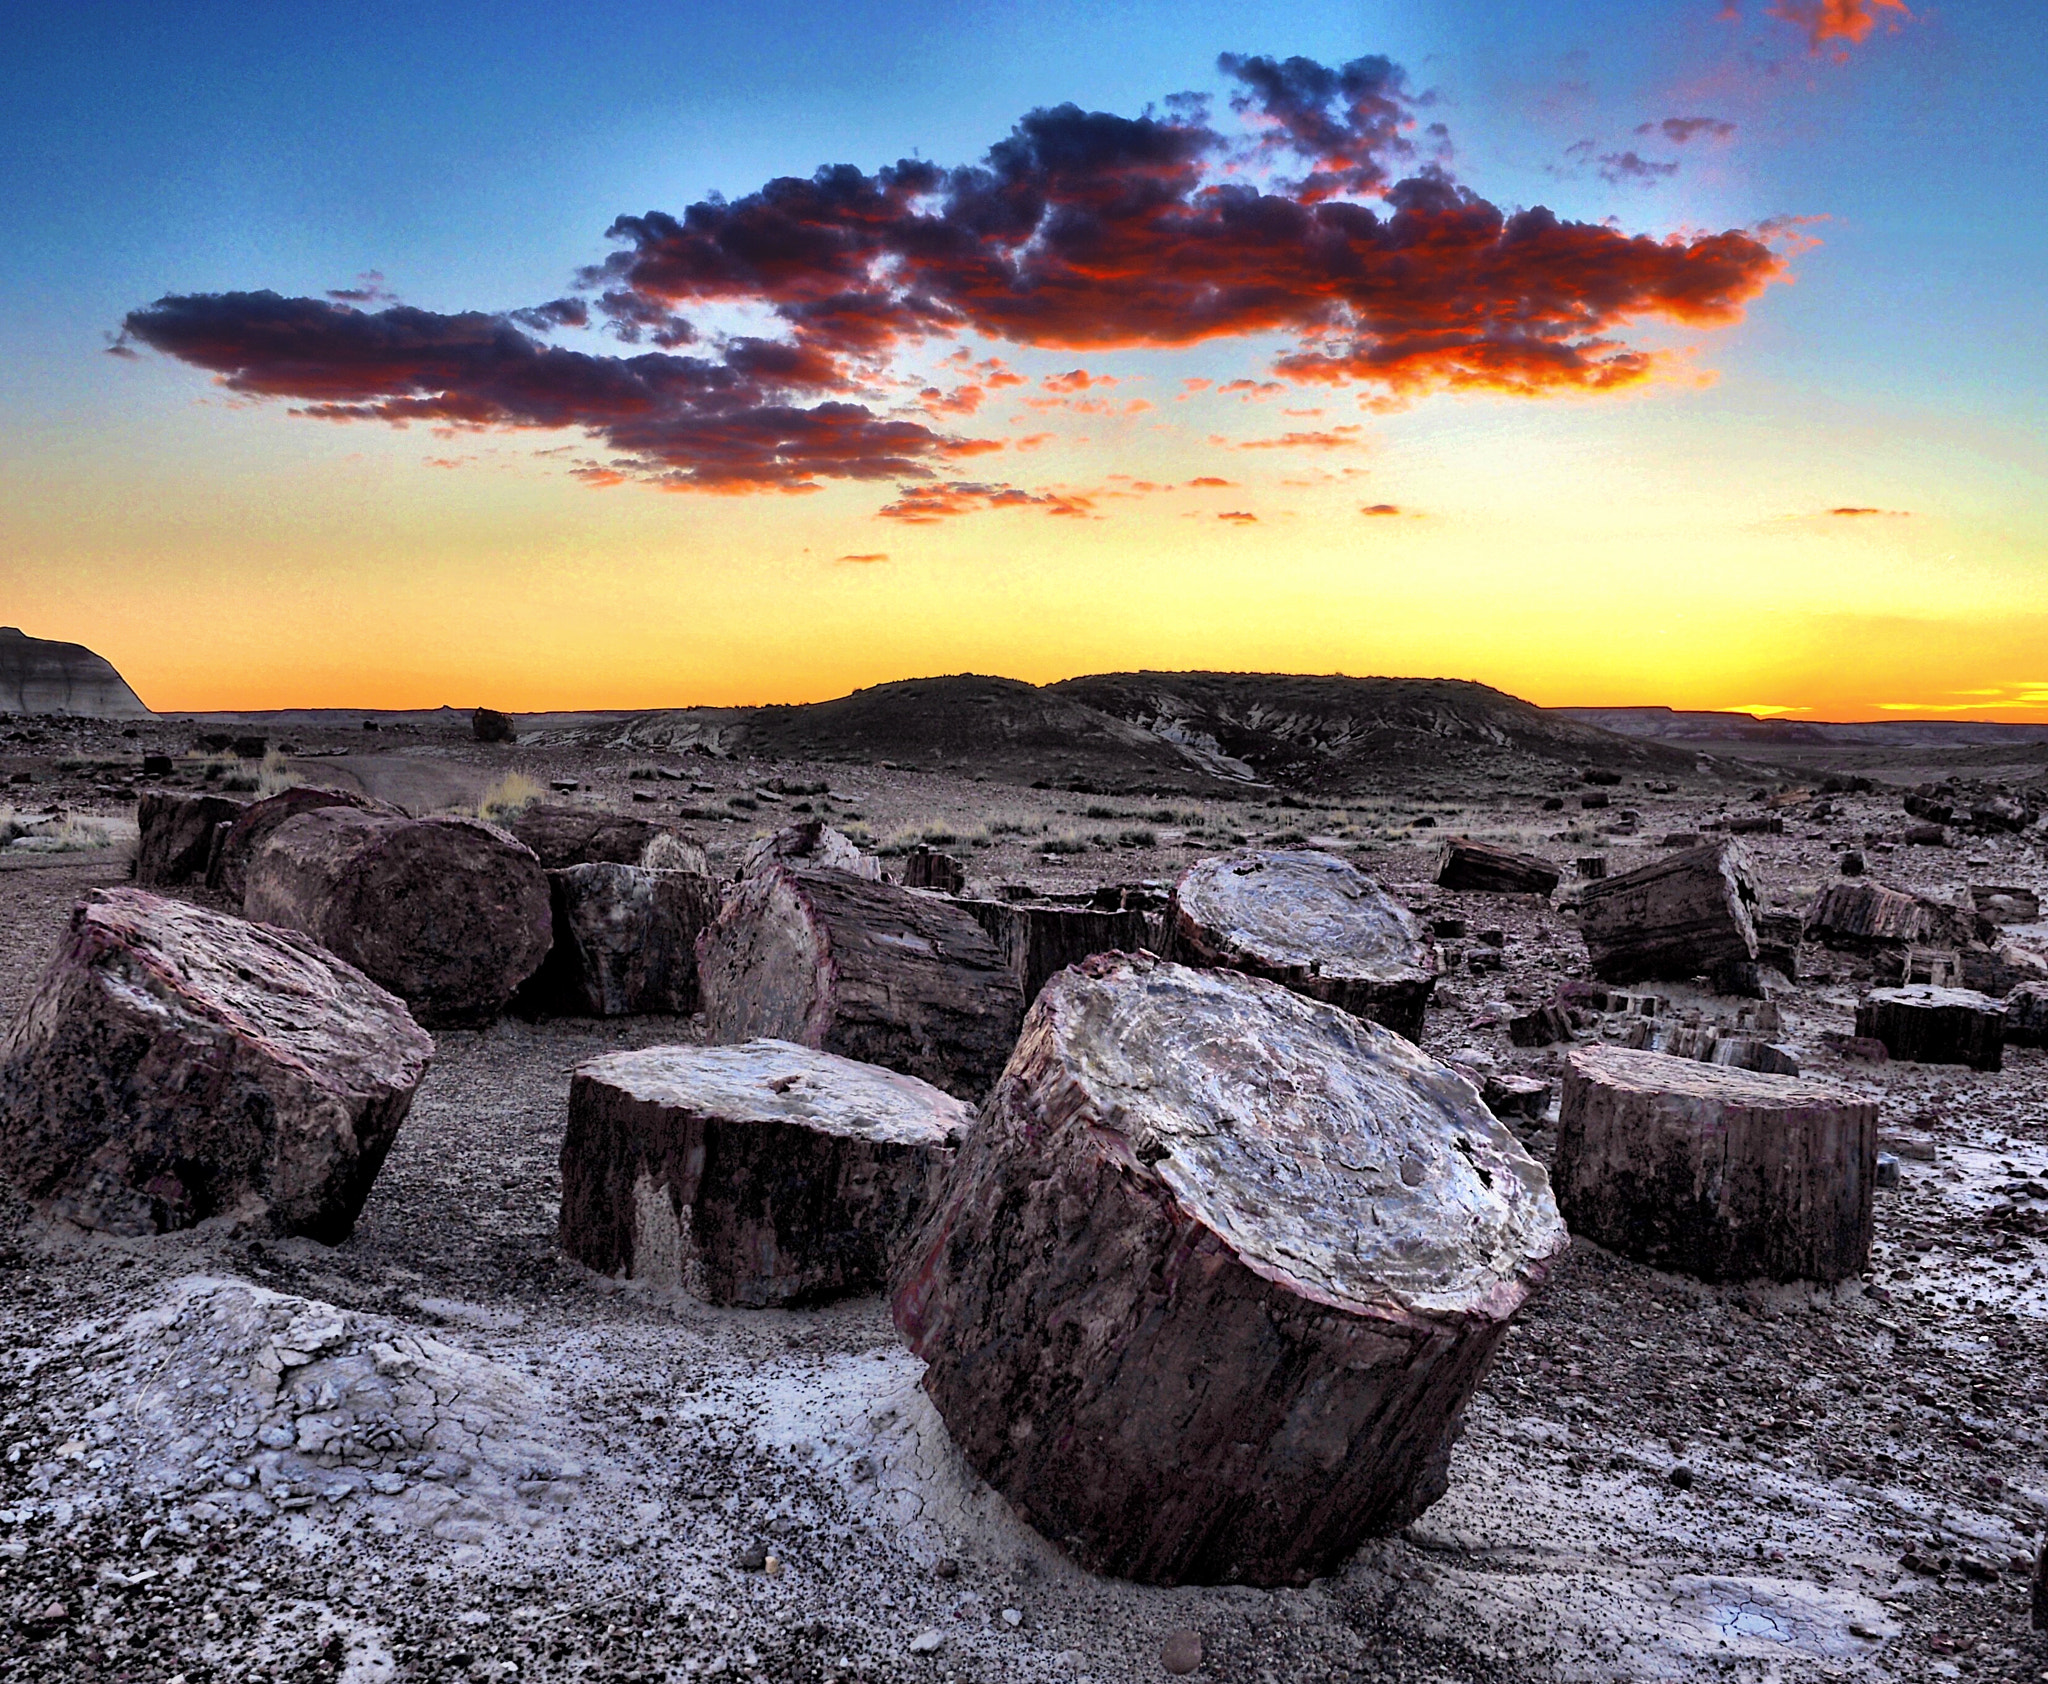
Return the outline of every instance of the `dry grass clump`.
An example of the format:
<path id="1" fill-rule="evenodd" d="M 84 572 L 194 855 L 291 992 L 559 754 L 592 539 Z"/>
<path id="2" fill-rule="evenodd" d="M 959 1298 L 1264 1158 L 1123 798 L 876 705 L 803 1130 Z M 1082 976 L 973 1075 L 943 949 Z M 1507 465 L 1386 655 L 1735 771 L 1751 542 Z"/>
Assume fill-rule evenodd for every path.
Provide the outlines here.
<path id="1" fill-rule="evenodd" d="M 106 821 L 72 815 L 57 817 L 24 817 L 11 808 L 0 808 L 0 846 L 23 853 L 77 853 L 97 851 L 111 847 L 115 839 L 114 827 Z"/>
<path id="2" fill-rule="evenodd" d="M 305 783 L 303 776 L 291 768 L 287 759 L 278 749 L 272 748 L 267 751 L 256 775 L 255 790 L 260 797 L 269 797 Z"/>
<path id="3" fill-rule="evenodd" d="M 513 771 L 505 774 L 489 787 L 477 803 L 477 816 L 487 821 L 495 821 L 513 815 L 539 798 L 544 791 L 534 779 L 522 772 Z"/>

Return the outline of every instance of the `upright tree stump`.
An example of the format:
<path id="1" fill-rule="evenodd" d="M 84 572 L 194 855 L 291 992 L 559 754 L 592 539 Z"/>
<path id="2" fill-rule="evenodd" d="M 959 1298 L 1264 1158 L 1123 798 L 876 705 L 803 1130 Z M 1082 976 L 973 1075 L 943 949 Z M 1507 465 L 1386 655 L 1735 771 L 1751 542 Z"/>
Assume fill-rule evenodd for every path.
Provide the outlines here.
<path id="1" fill-rule="evenodd" d="M 1096 953 L 1143 950 L 1149 943 L 1146 915 L 1142 911 L 984 900 L 962 900 L 959 905 L 982 925 L 1018 980 L 1026 1006 L 1036 999 L 1047 980 L 1058 971 Z"/>
<path id="2" fill-rule="evenodd" d="M 406 1001 L 420 1021 L 431 1027 L 476 1025 L 491 1020 L 539 966 L 552 941 L 548 880 L 531 851 L 484 821 L 455 818 L 418 820 L 330 806 L 302 813 L 276 828 L 250 865 L 245 910 L 250 918 L 304 931 Z"/>
<path id="3" fill-rule="evenodd" d="M 1418 1036 L 1438 971 L 1437 951 L 1413 916 L 1349 863 L 1325 852 L 1248 852 L 1202 861 L 1185 871 L 1174 887 L 1166 916 L 1165 944 L 1171 957 L 1192 965 L 1227 968 L 1276 981 L 1302 995 L 1338 1006 L 1411 1038 Z"/>
<path id="4" fill-rule="evenodd" d="M 881 1288 L 890 1249 L 932 1200 L 974 1115 L 970 1106 L 914 1078 L 773 1039 L 726 1046 L 667 1046 L 615 1054 L 582 1066 L 572 1078 L 568 1128 L 561 1151 L 562 1201 L 559 1238 L 565 1251 L 600 1273 L 679 1285 L 711 1303 L 784 1308 Z"/>
<path id="5" fill-rule="evenodd" d="M 1891 1058 L 1928 1063 L 1962 1064 L 1981 1071 L 1999 1071 L 2006 1034 L 2006 1013 L 2000 1003 L 1969 989 L 1925 986 L 1870 991 L 1856 1009 L 1856 1035 L 1882 1042 Z"/>
<path id="6" fill-rule="evenodd" d="M 177 886 L 204 879 L 222 825 L 231 823 L 241 813 L 244 803 L 227 797 L 169 791 L 144 791 L 137 803 L 138 840 L 134 863 L 134 881 L 139 888 L 156 888 Z"/>
<path id="7" fill-rule="evenodd" d="M 75 909 L 65 940 L 31 1001 L 0 1042 L 0 1167 L 26 1197 L 65 1220 L 123 1236 L 164 1233 L 234 1212 L 281 1233 L 336 1243 L 348 1236 L 431 1059 L 432 1044 L 398 1000 L 306 938 L 133 889 L 97 891 Z"/>
<path id="8" fill-rule="evenodd" d="M 904 857 L 901 880 L 905 886 L 957 895 L 966 885 L 965 868 L 952 856 L 920 843 Z"/>
<path id="9" fill-rule="evenodd" d="M 1839 1281 L 1861 1273 L 1870 1258 L 1877 1106 L 1814 1082 L 1723 1067 L 1661 1053 L 1602 1046 L 1568 1055 L 1553 1173 L 1560 1206 L 1573 1231 L 1647 1264 L 1715 1282 L 1748 1279 Z"/>
<path id="10" fill-rule="evenodd" d="M 1024 1005 L 1019 984 L 979 924 L 949 900 L 841 872 L 769 864 L 736 886 L 698 942 L 698 975 L 709 1040 L 730 1043 L 766 1037 L 785 1040 L 913 1075 L 962 1098 L 977 1102 L 1000 1071 L 1014 1041 Z"/>
<path id="11" fill-rule="evenodd" d="M 1746 853 L 1739 843 L 1724 841 L 1677 853 L 1640 868 L 1587 885 L 1580 894 L 1581 928 L 1594 974 L 1606 981 L 1624 983 L 1650 979 L 1685 979 L 1726 966 L 1753 964 L 1757 956 L 1757 937 L 1750 912 L 1757 896 Z"/>
<path id="12" fill-rule="evenodd" d="M 1481 1103 L 1471 1083 L 1389 1032 L 1261 979 L 1111 953 L 1057 973 L 1032 1007 L 1014 1055 L 961 1151 L 943 1199 L 902 1252 L 892 1297 L 896 1323 L 928 1366 L 924 1383 L 966 1459 L 1035 1526 L 1090 1569 L 1153 1582 L 1297 1583 L 1336 1568 L 1364 1536 L 1401 1527 L 1441 1495 L 1463 1411 L 1514 1314 L 1568 1243 L 1542 1169 Z"/>
<path id="13" fill-rule="evenodd" d="M 1562 876 L 1561 868 L 1541 858 L 1465 837 L 1446 838 L 1439 851 L 1435 879 L 1438 886 L 1451 890 L 1550 895 Z"/>

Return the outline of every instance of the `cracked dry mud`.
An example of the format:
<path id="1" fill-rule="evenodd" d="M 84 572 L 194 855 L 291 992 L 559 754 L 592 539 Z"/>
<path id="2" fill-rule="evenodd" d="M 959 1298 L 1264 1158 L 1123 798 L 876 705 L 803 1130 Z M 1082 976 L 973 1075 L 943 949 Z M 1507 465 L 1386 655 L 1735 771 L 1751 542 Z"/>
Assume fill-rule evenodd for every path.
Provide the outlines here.
<path id="1" fill-rule="evenodd" d="M 1446 1497 L 1401 1537 L 1369 1543 L 1343 1571 L 1301 1590 L 1145 1589 L 1083 1575 L 1021 1524 L 959 1462 L 877 1298 L 795 1313 L 713 1310 L 675 1293 L 599 1280 L 556 1252 L 557 1164 L 569 1070 L 596 1053 L 690 1037 L 687 1021 L 558 1022 L 449 1033 L 352 1239 L 335 1249 L 206 1229 L 145 1243 L 85 1236 L 0 1205 L 0 1675 L 12 1680 L 444 1679 L 1155 1680 L 1169 1635 L 1197 1629 L 1211 1680 L 1575 1681 L 2043 1678 L 2048 1646 L 2028 1631 L 2025 1571 L 2047 1513 L 2048 1055 L 2013 1048 L 2002 1072 L 1841 1063 L 1819 1037 L 1848 1027 L 1858 989 L 1845 975 L 1784 992 L 1785 1033 L 1811 1074 L 1874 1095 L 1902 1183 L 1879 1193 L 1873 1276 L 1837 1290 L 1699 1286 L 1578 1243 L 1518 1323 L 1472 1408 Z M 1422 1041 L 1510 1072 L 1555 1076 L 1562 1051 L 1512 1049 L 1504 1022 L 1585 964 L 1569 919 L 1539 901 L 1435 890 L 1421 847 L 1358 856 L 1409 907 L 1503 932 L 1500 970 L 1474 970 L 1457 940 Z M 18 1012 L 75 896 L 122 873 L 105 859 L 0 872 L 0 1011 Z M 1753 840 L 1770 900 L 1792 900 L 1828 879 L 1839 846 L 1896 815 L 1896 795 L 1838 801 L 1835 822 Z M 835 770 L 877 819 L 988 806 L 985 787 Z M 1903 849 L 1873 867 L 1883 880 L 1932 891 L 1965 875 L 1959 856 Z M 2042 868 L 2019 838 L 1970 843 L 1977 880 L 2039 882 Z M 1707 800 L 1635 798 L 1648 834 L 1696 827 Z M 1727 1018 L 1739 1003 L 1652 984 L 1671 1006 Z M 1544 1158 L 1552 1126 L 1515 1123 Z M 1615 870 L 1652 853 L 1617 841 Z M 1006 804 L 1064 798 L 1003 789 Z"/>

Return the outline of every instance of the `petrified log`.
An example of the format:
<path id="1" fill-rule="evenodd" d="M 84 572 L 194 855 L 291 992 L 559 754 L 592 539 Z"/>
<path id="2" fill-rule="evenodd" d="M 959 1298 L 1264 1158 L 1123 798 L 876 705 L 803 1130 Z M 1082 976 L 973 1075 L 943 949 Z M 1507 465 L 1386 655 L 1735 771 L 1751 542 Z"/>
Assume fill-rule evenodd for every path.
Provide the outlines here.
<path id="1" fill-rule="evenodd" d="M 204 878 L 220 826 L 231 823 L 242 811 L 243 803 L 226 797 L 165 791 L 145 791 L 138 800 L 137 818 L 139 835 L 134 862 L 134 880 L 138 886 L 148 888 L 182 885 Z"/>
<path id="2" fill-rule="evenodd" d="M 919 1077 L 952 1094 L 977 1102 L 1003 1068 L 1024 1010 L 1020 986 L 980 925 L 953 902 L 844 872 L 772 865 L 734 887 L 697 945 L 700 991 L 709 1041 L 733 1043 L 764 1037 L 787 1040 Z"/>
<path id="3" fill-rule="evenodd" d="M 1607 878 L 1609 862 L 1607 856 L 1601 855 L 1578 857 L 1575 862 L 1575 870 L 1578 877 L 1585 881 L 1601 880 Z"/>
<path id="4" fill-rule="evenodd" d="M 1568 1010 L 1555 1003 L 1537 1007 L 1526 1013 L 1512 1017 L 1508 1024 L 1512 1044 L 1519 1047 L 1538 1047 L 1572 1040 L 1572 1025 Z"/>
<path id="5" fill-rule="evenodd" d="M 986 930 L 1018 981 L 1026 1006 L 1034 1001 L 1048 979 L 1058 971 L 1096 953 L 1139 950 L 1149 945 L 1145 914 L 1135 910 L 1104 911 L 1095 908 L 965 899 L 958 904 Z"/>
<path id="6" fill-rule="evenodd" d="M 1736 1070 L 1653 1052 L 1597 1047 L 1574 1051 L 1567 1060 L 1554 1172 L 1558 1201 L 1573 1231 L 1645 1263 L 1712 1281 L 1755 1279 L 1838 1281 L 1859 1274 L 1869 1261 L 1878 1106 L 1810 1081 Z"/>
<path id="7" fill-rule="evenodd" d="M 672 832 L 662 831 L 649 838 L 638 861 L 639 865 L 652 871 L 681 871 L 704 877 L 712 876 L 708 857 L 704 848 L 696 842 Z"/>
<path id="8" fill-rule="evenodd" d="M 1033 1524 L 1091 1569 L 1153 1582 L 1300 1582 L 1336 1567 L 1364 1536 L 1401 1527 L 1441 1495 L 1464 1409 L 1512 1317 L 1568 1243 L 1542 1169 L 1481 1103 L 1470 1082 L 1391 1033 L 1264 980 L 1122 954 L 1095 956 L 1054 976 L 1031 1010 L 1015 1053 L 962 1148 L 944 1196 L 900 1255 L 891 1303 L 898 1327 L 929 1365 L 923 1382 L 967 1460 Z"/>
<path id="9" fill-rule="evenodd" d="M 559 1232 L 562 1249 L 599 1272 L 681 1286 L 708 1302 L 756 1307 L 791 1307 L 882 1287 L 890 1250 L 935 1195 L 974 1113 L 967 1104 L 913 1077 L 770 1038 L 725 1047 L 669 1046 L 615 1054 L 582 1066 L 573 1077 L 560 1164 L 563 1190 Z"/>
<path id="10" fill-rule="evenodd" d="M 1772 911 L 1755 914 L 1753 919 L 1758 939 L 1757 964 L 1778 970 L 1787 980 L 1797 981 L 1799 972 L 1799 950 L 1804 937 L 1804 918 L 1797 912 Z"/>
<path id="11" fill-rule="evenodd" d="M 956 894 L 965 887 L 966 873 L 958 859 L 920 843 L 904 857 L 901 881 L 905 886 Z"/>
<path id="12" fill-rule="evenodd" d="M 1552 1084 L 1542 1079 L 1511 1074 L 1499 1075 L 1490 1074 L 1485 1076 L 1481 1085 L 1482 1100 L 1496 1117 L 1504 1118 L 1512 1116 L 1535 1120 L 1542 1118 L 1548 1107 L 1552 1093 Z"/>
<path id="13" fill-rule="evenodd" d="M 2041 904 L 2038 892 L 2024 887 L 2000 885 L 1972 885 L 1970 891 L 1975 910 L 1994 924 L 2033 924 L 2041 919 Z"/>
<path id="14" fill-rule="evenodd" d="M 2007 1018 L 2000 1003 L 1972 990 L 1929 986 L 1911 986 L 1871 991 L 1856 1008 L 1856 1035 L 1882 1042 L 1891 1058 L 1920 1062 L 1962 1064 L 1981 1071 L 2000 1070 Z"/>
<path id="15" fill-rule="evenodd" d="M 1725 841 L 1688 850 L 1587 887 L 1580 893 L 1581 927 L 1595 974 L 1607 981 L 1626 982 L 1655 978 L 1687 979 L 1726 964 L 1754 964 L 1758 943 L 1750 911 L 1757 897 L 1747 855 L 1739 843 Z"/>
<path id="16" fill-rule="evenodd" d="M 491 708 L 478 706 L 472 715 L 472 729 L 475 740 L 482 743 L 511 743 L 517 740 L 515 723 L 509 714 Z"/>
<path id="17" fill-rule="evenodd" d="M 306 938 L 129 888 L 93 893 L 74 911 L 68 933 L 32 1000 L 0 1044 L 0 1163 L 22 1194 L 64 1219 L 124 1236 L 168 1232 L 226 1213 L 244 1213 L 276 1231 L 336 1243 L 348 1236 L 430 1060 L 433 1045 L 398 1000 Z"/>
<path id="18" fill-rule="evenodd" d="M 1956 956 L 1958 977 L 1962 986 L 1995 998 L 2003 998 L 2022 983 L 2048 982 L 2048 963 L 2038 953 L 2009 941 L 1995 945 L 1971 944 L 1962 948 Z"/>
<path id="19" fill-rule="evenodd" d="M 474 1025 L 491 1020 L 539 966 L 552 941 L 548 879 L 531 851 L 494 826 L 467 817 L 417 820 L 332 806 L 300 814 L 277 828 L 250 864 L 245 914 L 305 932 L 406 1000 L 416 1016 L 429 1027 Z"/>
<path id="20" fill-rule="evenodd" d="M 1560 868 L 1543 859 L 1465 837 L 1451 837 L 1444 840 L 1438 854 L 1434 882 L 1449 890 L 1549 895 L 1562 877 Z"/>
<path id="21" fill-rule="evenodd" d="M 309 786 L 296 786 L 240 808 L 232 823 L 216 833 L 217 842 L 207 868 L 207 886 L 239 904 L 246 895 L 249 863 L 277 829 L 299 814 L 331 807 L 403 817 L 396 808 L 350 791 Z"/>
<path id="22" fill-rule="evenodd" d="M 1907 846 L 1948 847 L 1948 832 L 1939 824 L 1919 823 L 1906 826 L 1901 839 Z"/>
<path id="23" fill-rule="evenodd" d="M 699 993 L 694 941 L 717 914 L 721 888 L 708 877 L 681 871 L 653 871 L 637 866 L 594 862 L 548 872 L 554 938 L 544 962 L 520 994 L 521 1009 L 563 1015 L 602 1017 L 648 1013 L 689 1014 L 698 1010 Z"/>
<path id="24" fill-rule="evenodd" d="M 859 849 L 849 837 L 814 818 L 782 829 L 751 844 L 743 856 L 740 876 L 751 878 L 781 864 L 843 872 L 879 882 L 883 875 L 879 860 Z"/>
<path id="25" fill-rule="evenodd" d="M 1248 852 L 1199 862 L 1184 872 L 1173 888 L 1163 941 L 1171 957 L 1189 964 L 1232 969 L 1277 981 L 1296 992 L 1382 1024 L 1411 1039 L 1418 1036 L 1439 967 L 1436 949 L 1413 916 L 1349 863 L 1325 852 Z"/>
<path id="26" fill-rule="evenodd" d="M 1935 927 L 1930 905 L 1922 898 L 1865 880 L 1834 882 L 1817 897 L 1806 919 L 1806 937 L 1832 949 L 1869 953 L 1891 946 L 1905 946 L 1928 940 Z"/>
<path id="27" fill-rule="evenodd" d="M 2013 1045 L 2037 1047 L 2048 1046 L 2048 983 L 2023 983 L 2011 991 L 2005 999 L 2005 1039 Z"/>
<path id="28" fill-rule="evenodd" d="M 663 826 L 650 820 L 578 805 L 534 803 L 505 819 L 503 828 L 535 854 L 542 866 L 552 870 L 587 863 L 640 864 L 657 837 L 666 833 Z"/>

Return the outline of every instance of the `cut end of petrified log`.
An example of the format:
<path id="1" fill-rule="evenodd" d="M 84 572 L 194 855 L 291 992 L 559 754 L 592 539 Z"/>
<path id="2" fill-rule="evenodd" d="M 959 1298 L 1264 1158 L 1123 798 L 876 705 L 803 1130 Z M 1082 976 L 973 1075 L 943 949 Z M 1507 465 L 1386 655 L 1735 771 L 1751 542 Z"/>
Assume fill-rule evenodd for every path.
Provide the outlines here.
<path id="1" fill-rule="evenodd" d="M 1296 992 L 1343 1008 L 1413 1038 L 1418 1033 L 1439 966 L 1434 946 L 1416 919 L 1348 861 L 1315 851 L 1256 851 L 1202 861 L 1187 870 L 1176 883 L 1166 916 L 1166 944 L 1172 957 L 1194 965 L 1224 967 L 1279 982 Z"/>
<path id="2" fill-rule="evenodd" d="M 2001 1003 L 1973 990 L 1922 985 L 1871 991 L 1859 1004 L 1856 1016 L 1856 1035 L 1880 1041 L 1893 1059 L 1932 1063 L 1962 1064 L 1984 1071 L 2000 1070 L 2007 1028 L 2007 1010 Z"/>
<path id="3" fill-rule="evenodd" d="M 778 865 L 838 871 L 872 881 L 881 881 L 883 874 L 879 859 L 862 851 L 849 837 L 815 818 L 786 827 L 751 843 L 743 857 L 740 876 L 750 878 Z"/>

